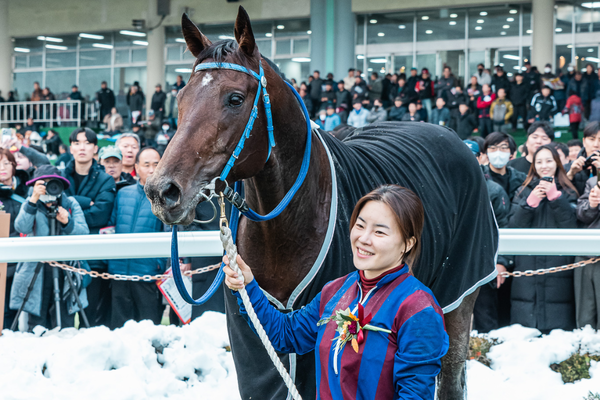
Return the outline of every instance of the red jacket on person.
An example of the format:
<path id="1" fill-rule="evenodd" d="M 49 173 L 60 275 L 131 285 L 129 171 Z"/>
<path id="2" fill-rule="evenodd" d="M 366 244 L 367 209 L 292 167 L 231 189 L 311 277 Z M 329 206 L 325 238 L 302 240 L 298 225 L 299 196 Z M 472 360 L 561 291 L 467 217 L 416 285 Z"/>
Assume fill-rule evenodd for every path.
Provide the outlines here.
<path id="1" fill-rule="evenodd" d="M 571 95 L 568 99 L 564 109 L 561 114 L 564 114 L 568 112 L 569 116 L 569 122 L 572 123 L 581 122 L 582 118 L 581 115 L 583 108 L 582 102 L 580 97 L 576 95 Z"/>
<path id="2" fill-rule="evenodd" d="M 492 103 L 496 98 L 496 94 L 491 92 L 488 96 L 481 94 L 477 99 L 477 107 L 479 110 L 479 118 L 490 118 L 490 108 Z"/>

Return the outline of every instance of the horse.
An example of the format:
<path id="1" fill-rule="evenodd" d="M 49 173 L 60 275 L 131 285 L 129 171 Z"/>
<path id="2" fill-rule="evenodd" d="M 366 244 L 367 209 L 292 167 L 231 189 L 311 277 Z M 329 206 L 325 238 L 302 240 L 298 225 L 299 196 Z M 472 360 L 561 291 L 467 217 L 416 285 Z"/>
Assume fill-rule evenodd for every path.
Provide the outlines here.
<path id="1" fill-rule="evenodd" d="M 436 392 L 439 399 L 463 399 L 466 393 L 465 370 L 472 311 L 480 286 L 494 279 L 498 232 L 481 172 L 473 155 L 452 130 L 430 124 L 406 122 L 377 124 L 355 132 L 343 142 L 322 131 L 307 128 L 307 120 L 297 96 L 273 63 L 261 56 L 255 41 L 248 13 L 240 6 L 234 29 L 235 39 L 211 43 L 184 13 L 182 17 L 182 30 L 188 49 L 196 59 L 189 82 L 178 94 L 179 113 L 178 128 L 154 173 L 149 177 L 145 189 L 155 214 L 168 225 L 191 224 L 195 207 L 207 198 L 206 191 L 213 182 L 217 192 L 230 189 L 230 183 L 243 182 L 244 204 L 262 215 L 278 209 L 282 200 L 289 202 L 276 218 L 258 223 L 242 215 L 239 220 L 237 238 L 238 251 L 252 268 L 255 278 L 272 303 L 284 312 L 302 307 L 315 297 L 327 282 L 354 270 L 349 234 L 349 219 L 356 200 L 383 183 L 396 183 L 411 189 L 423 200 L 426 217 L 420 261 L 413 267 L 415 276 L 432 289 L 445 313 L 445 325 L 450 338 L 450 349 L 442 361 Z M 242 398 L 284 399 L 289 393 L 272 366 L 260 342 L 239 312 L 235 296 L 224 285 L 228 330 Z M 316 398 L 314 354 L 281 356 L 304 399 Z M 300 174 L 305 178 L 291 199 L 285 194 L 296 185 Z"/>

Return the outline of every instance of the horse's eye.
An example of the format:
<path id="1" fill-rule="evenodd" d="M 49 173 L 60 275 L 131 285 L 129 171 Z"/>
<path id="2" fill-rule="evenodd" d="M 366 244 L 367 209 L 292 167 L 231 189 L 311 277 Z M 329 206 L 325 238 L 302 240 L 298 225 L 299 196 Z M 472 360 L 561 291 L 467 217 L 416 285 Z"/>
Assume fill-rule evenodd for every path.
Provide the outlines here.
<path id="1" fill-rule="evenodd" d="M 229 98 L 229 105 L 235 107 L 241 106 L 244 100 L 244 98 L 242 95 L 236 94 L 232 94 Z"/>

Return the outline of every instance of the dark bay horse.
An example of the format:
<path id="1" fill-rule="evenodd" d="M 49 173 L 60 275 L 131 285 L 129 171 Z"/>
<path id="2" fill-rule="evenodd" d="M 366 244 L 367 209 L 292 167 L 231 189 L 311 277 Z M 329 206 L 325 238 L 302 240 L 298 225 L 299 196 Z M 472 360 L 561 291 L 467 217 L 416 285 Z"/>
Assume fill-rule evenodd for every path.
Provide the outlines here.
<path id="1" fill-rule="evenodd" d="M 192 222 L 196 205 L 203 199 L 201 192 L 223 169 L 237 146 L 253 108 L 260 80 L 238 70 L 216 68 L 196 69 L 199 64 L 214 62 L 234 64 L 255 72 L 263 68 L 272 107 L 275 147 L 270 146 L 264 102 L 258 102 L 258 117 L 227 178 L 228 183 L 244 180 L 244 194 L 247 204 L 259 214 L 266 214 L 275 208 L 293 185 L 301 168 L 305 147 L 311 134 L 310 163 L 304 182 L 285 210 L 277 218 L 264 222 L 254 222 L 244 217 L 240 218 L 237 243 L 239 252 L 253 269 L 256 280 L 280 309 L 296 309 L 312 300 L 326 282 L 354 270 L 349 239 L 349 217 L 355 203 L 360 197 L 383 183 L 397 183 L 415 190 L 425 205 L 426 219 L 421 258 L 414 270 L 417 277 L 432 289 L 445 313 L 446 328 L 450 337 L 450 350 L 443 360 L 437 391 L 438 399 L 462 399 L 465 395 L 464 366 L 468 349 L 470 319 L 479 286 L 493 279 L 498 237 L 483 177 L 473 156 L 452 131 L 434 125 L 410 123 L 386 123 L 366 128 L 343 143 L 323 132 L 308 132 L 303 112 L 297 100 L 274 66 L 260 56 L 247 14 L 241 6 L 235 25 L 235 40 L 211 43 L 184 14 L 181 28 L 189 50 L 197 58 L 188 85 L 178 93 L 179 127 L 154 174 L 148 179 L 146 190 L 155 214 L 167 224 L 188 224 Z M 287 392 L 258 340 L 239 313 L 235 297 L 225 290 L 228 326 L 242 399 L 286 399 Z M 315 358 L 310 355 L 282 355 L 304 399 L 315 398 Z M 217 191 L 224 190 L 224 184 L 217 180 Z"/>

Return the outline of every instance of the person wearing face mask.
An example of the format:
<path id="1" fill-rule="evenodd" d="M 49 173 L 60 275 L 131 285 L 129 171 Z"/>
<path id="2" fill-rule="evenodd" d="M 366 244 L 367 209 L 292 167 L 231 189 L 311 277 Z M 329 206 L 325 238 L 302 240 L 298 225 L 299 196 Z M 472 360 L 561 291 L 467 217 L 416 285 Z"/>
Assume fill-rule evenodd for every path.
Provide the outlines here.
<path id="1" fill-rule="evenodd" d="M 562 166 L 556 149 L 547 144 L 538 148 L 533 155 L 533 165 L 522 187 L 514 198 L 508 228 L 517 228 L 552 229 L 552 228 L 573 229 L 577 227 L 576 204 L 578 196 L 577 190 L 568 178 Z M 575 303 L 573 271 L 565 271 L 556 273 L 515 279 L 512 284 L 511 299 L 511 323 L 538 329 L 545 334 L 554 329 L 571 330 L 575 328 Z M 515 256 L 515 271 L 522 271 L 551 268 L 572 263 L 575 258 L 571 256 Z"/>
<path id="2" fill-rule="evenodd" d="M 550 81 L 556 78 L 556 74 L 555 76 L 552 72 L 552 66 L 549 62 L 547 65 L 546 63 L 544 70 L 544 74 L 542 74 L 542 79 Z"/>
<path id="3" fill-rule="evenodd" d="M 495 132 L 487 136 L 483 145 L 482 152 L 486 154 L 490 164 L 482 167 L 483 173 L 501 186 L 505 190 L 511 202 L 515 194 L 526 178 L 526 174 L 515 169 L 507 165 L 510 159 L 512 153 L 516 152 L 516 144 L 513 138 L 508 134 L 501 132 Z"/>
<path id="4" fill-rule="evenodd" d="M 526 174 L 529 172 L 534 154 L 540 146 L 548 144 L 554 140 L 554 132 L 552 127 L 548 122 L 542 121 L 536 121 L 527 129 L 527 138 L 525 145 L 527 152 L 527 156 L 514 159 L 509 162 L 508 166 L 513 168 Z"/>
<path id="5" fill-rule="evenodd" d="M 477 67 L 477 72 L 475 75 L 477 78 L 477 83 L 481 86 L 486 85 L 484 84 L 491 85 L 491 75 L 486 71 L 484 65 L 480 63 Z"/>

